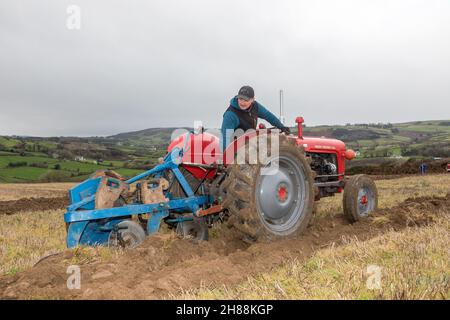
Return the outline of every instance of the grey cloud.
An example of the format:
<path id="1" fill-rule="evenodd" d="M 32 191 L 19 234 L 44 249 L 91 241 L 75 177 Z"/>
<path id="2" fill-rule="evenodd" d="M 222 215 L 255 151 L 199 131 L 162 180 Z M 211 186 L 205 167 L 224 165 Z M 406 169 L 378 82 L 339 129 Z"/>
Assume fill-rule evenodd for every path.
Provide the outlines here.
<path id="1" fill-rule="evenodd" d="M 450 19 L 450 3 L 446 1 L 413 1 L 409 0 L 383 1 L 166 1 L 23 1 L 3 0 L 0 6 L 0 134 L 53 135 L 101 135 L 161 126 L 192 126 L 195 120 L 202 120 L 207 127 L 219 127 L 228 101 L 243 83 L 255 87 L 257 99 L 274 112 L 278 112 L 278 89 L 284 89 L 286 117 L 293 125 L 295 115 L 304 115 L 307 124 L 331 124 L 351 122 L 392 122 L 450 118 Z M 66 28 L 66 9 L 71 3 L 81 7 L 81 30 L 71 31 Z"/>

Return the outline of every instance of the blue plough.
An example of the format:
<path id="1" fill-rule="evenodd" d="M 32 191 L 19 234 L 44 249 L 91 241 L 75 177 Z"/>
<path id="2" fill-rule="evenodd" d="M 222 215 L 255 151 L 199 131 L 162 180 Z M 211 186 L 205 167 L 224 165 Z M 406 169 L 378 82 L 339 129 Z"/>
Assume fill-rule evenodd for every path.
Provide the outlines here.
<path id="1" fill-rule="evenodd" d="M 124 181 L 112 176 L 93 176 L 73 188 L 69 192 L 71 203 L 67 208 L 64 218 L 67 228 L 67 247 L 70 248 L 81 245 L 93 246 L 102 245 L 111 245 L 112 239 L 118 239 L 120 244 L 127 240 L 126 229 L 130 230 L 132 234 L 127 236 L 135 245 L 142 241 L 138 235 L 144 233 L 148 235 L 153 234 L 159 230 L 162 221 L 173 224 L 194 220 L 201 209 L 214 204 L 216 200 L 214 196 L 206 195 L 195 195 L 191 187 L 181 172 L 179 166 L 182 160 L 185 147 L 181 148 L 177 147 L 167 154 L 162 162 L 153 168 L 128 180 Z M 96 196 L 103 183 L 112 190 L 121 188 L 129 189 L 131 184 L 136 183 L 150 177 L 157 179 L 161 178 L 164 173 L 171 171 L 187 196 L 183 198 L 175 198 L 167 191 L 163 194 L 167 201 L 146 204 L 140 203 L 131 203 L 116 207 L 102 208 L 96 208 Z M 133 216 L 147 215 L 146 230 L 139 224 L 133 222 Z M 191 212 L 187 214 L 169 217 L 170 212 Z M 143 228 L 136 232 L 136 228 Z"/>

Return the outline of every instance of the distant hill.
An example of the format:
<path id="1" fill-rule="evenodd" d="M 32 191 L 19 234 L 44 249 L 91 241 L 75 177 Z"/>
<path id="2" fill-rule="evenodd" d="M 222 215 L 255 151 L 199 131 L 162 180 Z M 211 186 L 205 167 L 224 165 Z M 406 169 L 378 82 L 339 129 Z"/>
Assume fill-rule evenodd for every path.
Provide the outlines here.
<path id="1" fill-rule="evenodd" d="M 150 128 L 143 130 L 121 133 L 106 137 L 52 137 L 48 138 L 36 137 L 0 136 L 0 182 L 56 181 L 79 180 L 84 179 L 95 170 L 107 168 L 117 170 L 126 176 L 132 175 L 155 165 L 160 157 L 164 155 L 173 131 L 180 128 Z M 389 124 L 376 123 L 339 125 L 305 126 L 304 136 L 323 136 L 342 140 L 351 148 L 358 152 L 358 159 L 368 159 L 392 157 L 450 157 L 450 120 L 436 120 Z M 294 134 L 297 128 L 292 128 Z"/>
<path id="2" fill-rule="evenodd" d="M 108 136 L 107 138 L 111 139 L 124 140 L 149 139 L 156 139 L 159 137 L 161 137 L 163 141 L 167 141 L 170 137 L 171 133 L 177 128 L 150 128 L 146 129 L 137 131 L 115 134 L 117 135 Z M 189 128 L 184 128 L 187 129 Z"/>
<path id="3" fill-rule="evenodd" d="M 443 157 L 450 157 L 450 120 L 435 120 L 433 121 L 421 121 L 391 124 L 349 124 L 342 126 L 318 126 L 304 129 L 305 135 L 331 137 L 342 140 L 350 147 L 360 152 L 360 156 L 369 158 L 376 157 L 403 156 L 420 156 Z"/>
<path id="4" fill-rule="evenodd" d="M 122 146 L 137 147 L 148 147 L 165 148 L 171 139 L 171 135 L 175 130 L 180 129 L 190 130 L 190 128 L 185 127 L 183 128 L 152 128 L 136 131 L 131 132 L 121 133 L 107 137 L 107 139 L 115 140 L 119 141 Z"/>
<path id="5" fill-rule="evenodd" d="M 309 136 L 321 136 L 339 139 L 345 142 L 350 147 L 358 151 L 361 157 L 417 156 L 425 156 L 446 157 L 450 157 L 450 120 L 435 120 L 433 121 L 419 121 L 393 124 L 389 123 L 385 124 L 381 123 L 370 123 L 339 125 L 326 125 L 310 127 L 306 125 L 304 129 L 304 135 Z M 154 128 L 144 130 L 118 134 L 108 138 L 123 140 L 126 145 L 143 146 L 165 146 L 169 143 L 171 134 L 176 128 Z M 292 128 L 293 132 L 296 133 L 296 128 Z"/>

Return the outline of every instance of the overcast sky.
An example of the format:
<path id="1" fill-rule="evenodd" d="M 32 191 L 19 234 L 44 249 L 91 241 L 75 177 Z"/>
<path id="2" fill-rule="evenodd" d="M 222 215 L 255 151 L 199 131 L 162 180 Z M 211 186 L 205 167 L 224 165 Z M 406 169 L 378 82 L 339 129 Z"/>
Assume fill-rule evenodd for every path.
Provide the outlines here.
<path id="1" fill-rule="evenodd" d="M 35 1 L 1 0 L 0 5 L 0 135 L 106 135 L 152 127 L 192 126 L 195 120 L 201 120 L 206 127 L 220 127 L 223 113 L 241 85 L 254 86 L 257 100 L 278 115 L 279 107 L 278 91 L 283 88 L 287 122 L 293 125 L 296 115 L 303 115 L 307 125 L 365 122 L 398 122 L 435 119 L 450 119 L 450 0 L 399 0 L 273 1 L 251 0 L 201 1 L 185 0 L 140 1 L 134 0 L 113 1 L 43 0 Z M 73 23 L 74 15 L 66 13 L 69 5 L 79 5 L 81 16 L 80 29 L 68 29 L 67 22 Z"/>

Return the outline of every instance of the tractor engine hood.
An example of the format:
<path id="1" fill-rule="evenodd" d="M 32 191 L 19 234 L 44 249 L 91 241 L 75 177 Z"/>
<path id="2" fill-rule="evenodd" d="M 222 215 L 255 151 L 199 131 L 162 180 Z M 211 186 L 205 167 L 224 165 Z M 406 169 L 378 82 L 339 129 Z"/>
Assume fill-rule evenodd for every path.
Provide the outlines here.
<path id="1" fill-rule="evenodd" d="M 338 151 L 345 152 L 346 148 L 345 143 L 339 140 L 335 139 L 324 138 L 314 137 L 303 137 L 303 139 L 299 138 L 296 139 L 297 144 L 303 146 L 307 152 L 315 152 L 334 151 Z"/>

